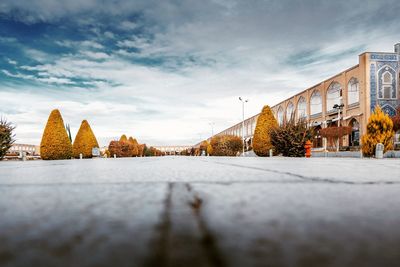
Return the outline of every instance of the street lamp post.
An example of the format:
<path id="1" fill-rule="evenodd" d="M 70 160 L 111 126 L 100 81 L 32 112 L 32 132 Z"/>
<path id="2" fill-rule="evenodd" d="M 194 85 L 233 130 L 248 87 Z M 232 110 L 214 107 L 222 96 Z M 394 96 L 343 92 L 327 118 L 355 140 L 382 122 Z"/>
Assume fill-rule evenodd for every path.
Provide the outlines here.
<path id="1" fill-rule="evenodd" d="M 212 132 L 211 139 L 213 137 L 214 133 L 214 127 L 215 123 L 214 122 L 210 122 L 209 124 L 211 127 Z"/>
<path id="2" fill-rule="evenodd" d="M 246 103 L 250 100 L 246 99 L 247 100 L 242 99 L 242 97 L 239 97 L 239 99 L 242 103 L 242 132 L 243 148 L 242 154 L 243 158 L 245 156 L 244 151 L 245 153 L 245 144 L 244 127 L 244 120 L 245 122 L 244 109 L 245 103 Z"/>
<path id="3" fill-rule="evenodd" d="M 335 104 L 333 107 L 334 109 L 338 111 L 338 127 L 340 127 L 341 121 L 341 111 L 344 107 L 344 104 L 342 103 L 342 99 L 340 96 L 340 104 Z M 339 151 L 339 147 L 340 143 L 339 141 L 339 137 L 338 135 L 337 144 L 337 151 Z"/>

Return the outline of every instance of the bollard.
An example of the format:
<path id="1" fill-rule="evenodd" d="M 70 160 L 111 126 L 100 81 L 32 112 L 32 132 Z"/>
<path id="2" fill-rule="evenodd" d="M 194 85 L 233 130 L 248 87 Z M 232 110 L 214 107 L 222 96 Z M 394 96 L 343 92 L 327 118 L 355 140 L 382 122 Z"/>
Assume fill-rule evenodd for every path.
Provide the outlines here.
<path id="1" fill-rule="evenodd" d="M 311 153 L 312 143 L 311 144 L 310 140 L 307 140 L 304 146 L 305 150 L 305 156 L 306 158 L 310 158 L 311 157 Z"/>
<path id="2" fill-rule="evenodd" d="M 79 156 L 81 160 L 82 158 L 83 160 L 83 156 L 81 152 Z"/>
<path id="3" fill-rule="evenodd" d="M 273 150 L 271 148 L 269 151 L 269 157 L 273 157 Z"/>
<path id="4" fill-rule="evenodd" d="M 383 157 L 384 145 L 382 143 L 378 143 L 376 146 L 375 153 L 375 158 L 378 159 L 383 159 Z"/>
<path id="5" fill-rule="evenodd" d="M 116 158 L 116 154 L 114 154 L 114 158 Z"/>

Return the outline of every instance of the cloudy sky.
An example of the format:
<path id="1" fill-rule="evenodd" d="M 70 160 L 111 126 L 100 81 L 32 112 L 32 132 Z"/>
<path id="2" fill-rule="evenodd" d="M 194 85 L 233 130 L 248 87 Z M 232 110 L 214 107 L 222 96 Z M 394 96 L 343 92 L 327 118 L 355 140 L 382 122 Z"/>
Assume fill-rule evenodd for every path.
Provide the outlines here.
<path id="1" fill-rule="evenodd" d="M 66 1 L 48 0 L 0 0 L 0 115 L 16 124 L 17 142 L 39 144 L 50 110 L 60 108 L 65 123 L 69 123 L 74 136 L 82 120 L 87 118 L 102 146 L 124 133 L 150 145 L 193 144 L 211 135 L 210 121 L 216 123 L 213 131 L 217 132 L 241 120 L 241 106 L 238 95 L 251 99 L 246 108 L 246 117 L 258 113 L 264 104 L 273 105 L 291 95 L 358 63 L 358 55 L 365 51 L 393 51 L 393 44 L 400 41 L 400 0 L 337 0 L 333 1 L 307 0 L 242 0 L 184 0 L 70 0 Z"/>

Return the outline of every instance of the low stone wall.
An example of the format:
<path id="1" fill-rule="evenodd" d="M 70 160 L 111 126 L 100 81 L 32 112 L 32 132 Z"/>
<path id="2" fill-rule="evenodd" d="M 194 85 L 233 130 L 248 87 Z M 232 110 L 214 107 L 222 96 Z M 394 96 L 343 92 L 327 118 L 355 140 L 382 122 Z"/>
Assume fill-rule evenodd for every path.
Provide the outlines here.
<path id="1" fill-rule="evenodd" d="M 356 158 L 362 158 L 362 153 L 359 151 L 341 151 L 337 152 L 312 152 L 312 157 L 339 157 Z"/>
<path id="2" fill-rule="evenodd" d="M 341 151 L 339 152 L 312 152 L 312 157 L 338 157 L 357 158 L 361 158 L 363 157 L 361 152 L 359 151 Z M 391 151 L 387 151 L 384 155 L 384 158 L 400 158 L 400 151 L 396 151 L 392 150 Z"/>
<path id="3" fill-rule="evenodd" d="M 388 151 L 384 154 L 384 158 L 400 158 L 400 151 L 396 150 L 397 151 L 393 150 L 390 150 L 392 151 Z"/>

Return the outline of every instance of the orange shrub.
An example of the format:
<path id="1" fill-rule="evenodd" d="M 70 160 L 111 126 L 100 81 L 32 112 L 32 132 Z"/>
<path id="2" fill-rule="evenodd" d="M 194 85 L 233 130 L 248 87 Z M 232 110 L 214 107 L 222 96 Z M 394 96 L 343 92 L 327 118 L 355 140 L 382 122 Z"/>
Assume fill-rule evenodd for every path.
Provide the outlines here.
<path id="1" fill-rule="evenodd" d="M 145 144 L 140 144 L 138 147 L 138 156 L 143 157 L 144 156 Z"/>
<path id="2" fill-rule="evenodd" d="M 211 140 L 210 144 L 211 148 L 212 156 L 235 156 L 239 153 L 238 152 L 242 151 L 243 145 L 242 139 L 239 137 L 231 135 L 223 135 L 221 136 L 214 136 Z"/>

